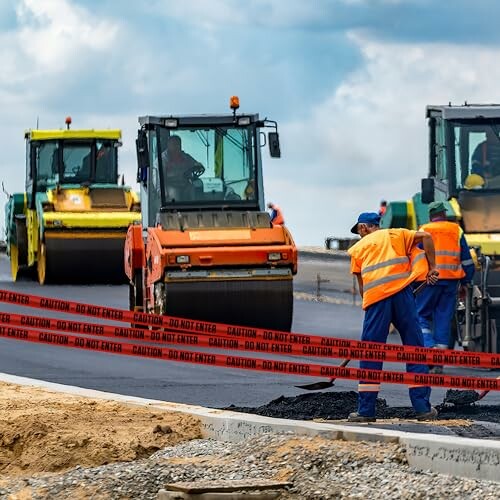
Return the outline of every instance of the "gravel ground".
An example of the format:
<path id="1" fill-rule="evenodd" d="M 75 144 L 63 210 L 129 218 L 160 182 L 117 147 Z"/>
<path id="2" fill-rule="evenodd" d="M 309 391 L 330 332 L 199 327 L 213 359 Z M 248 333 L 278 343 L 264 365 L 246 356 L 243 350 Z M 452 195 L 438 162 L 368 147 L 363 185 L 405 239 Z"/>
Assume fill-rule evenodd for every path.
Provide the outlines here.
<path id="1" fill-rule="evenodd" d="M 299 437 L 289 434 L 275 434 L 255 437 L 237 444 L 205 440 L 195 440 L 160 450 L 147 459 L 92 468 L 75 468 L 63 474 L 38 477 L 8 479 L 4 476 L 0 482 L 0 497 L 12 500 L 49 498 L 66 499 L 83 498 L 106 499 L 154 499 L 161 487 L 170 482 L 199 480 L 234 479 L 271 479 L 290 482 L 294 485 L 279 498 L 286 499 L 328 499 L 333 498 L 386 499 L 424 499 L 439 498 L 498 499 L 498 483 L 464 479 L 411 469 L 406 462 L 404 449 L 395 444 L 333 441 L 318 437 Z"/>

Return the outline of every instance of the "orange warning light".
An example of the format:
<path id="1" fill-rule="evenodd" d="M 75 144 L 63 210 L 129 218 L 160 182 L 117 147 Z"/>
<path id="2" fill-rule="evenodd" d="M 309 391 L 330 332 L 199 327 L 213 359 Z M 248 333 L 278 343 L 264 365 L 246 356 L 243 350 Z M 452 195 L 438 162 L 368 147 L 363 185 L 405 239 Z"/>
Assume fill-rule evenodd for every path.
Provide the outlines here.
<path id="1" fill-rule="evenodd" d="M 239 108 L 240 105 L 238 96 L 231 96 L 230 99 L 230 108 L 235 111 Z"/>
<path id="2" fill-rule="evenodd" d="M 65 123 L 67 127 L 68 130 L 70 126 L 70 125 L 72 122 L 72 120 L 70 116 L 67 116 L 65 119 Z"/>

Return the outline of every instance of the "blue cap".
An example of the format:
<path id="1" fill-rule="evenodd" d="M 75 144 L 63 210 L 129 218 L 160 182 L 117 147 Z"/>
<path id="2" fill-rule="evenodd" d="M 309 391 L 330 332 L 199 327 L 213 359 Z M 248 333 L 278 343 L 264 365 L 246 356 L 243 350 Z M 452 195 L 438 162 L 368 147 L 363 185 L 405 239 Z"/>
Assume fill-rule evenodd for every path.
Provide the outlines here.
<path id="1" fill-rule="evenodd" d="M 356 223 L 351 229 L 351 233 L 358 234 L 358 225 L 359 223 L 370 224 L 377 226 L 381 225 L 380 224 L 380 217 L 377 213 L 373 212 L 365 212 L 360 214 Z"/>

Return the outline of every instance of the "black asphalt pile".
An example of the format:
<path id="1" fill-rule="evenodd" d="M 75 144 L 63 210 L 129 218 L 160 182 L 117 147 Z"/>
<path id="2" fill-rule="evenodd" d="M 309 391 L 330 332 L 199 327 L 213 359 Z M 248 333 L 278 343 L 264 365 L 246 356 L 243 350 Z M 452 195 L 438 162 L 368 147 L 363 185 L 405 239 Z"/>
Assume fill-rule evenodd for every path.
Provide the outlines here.
<path id="1" fill-rule="evenodd" d="M 357 393 L 353 391 L 343 392 L 331 392 L 316 392 L 290 397 L 282 396 L 264 405 L 257 407 L 237 407 L 232 405 L 224 409 L 271 417 L 301 420 L 311 420 L 316 419 L 337 420 L 346 419 L 349 413 L 357 410 Z M 500 423 L 500 405 L 491 405 L 475 404 L 473 391 L 447 391 L 452 393 L 464 392 L 464 395 L 456 394 L 447 395 L 449 400 L 438 406 L 440 412 L 439 419 L 468 419 L 489 422 Z M 415 417 L 415 411 L 410 407 L 389 407 L 384 399 L 378 398 L 377 403 L 377 419 L 410 419 Z M 461 403 L 457 405 L 457 401 Z"/>
<path id="2" fill-rule="evenodd" d="M 293 397 L 288 397 L 282 396 L 260 407 L 237 407 L 232 405 L 226 408 L 228 410 L 237 411 L 277 418 L 282 418 L 302 420 L 323 419 L 335 420 L 347 418 L 348 414 L 357 410 L 357 393 L 353 391 L 346 392 L 317 392 L 304 394 Z M 377 411 L 377 415 L 381 418 L 391 418 L 388 412 L 391 410 L 384 399 L 379 398 L 376 405 Z M 400 409 L 399 414 L 404 415 L 400 418 L 407 418 L 414 413 L 411 408 Z"/>
<path id="3" fill-rule="evenodd" d="M 446 392 L 444 400 L 444 404 L 450 404 L 461 407 L 465 405 L 466 406 L 474 403 L 479 400 L 479 393 L 475 391 L 471 390 L 457 390 L 451 389 Z"/>

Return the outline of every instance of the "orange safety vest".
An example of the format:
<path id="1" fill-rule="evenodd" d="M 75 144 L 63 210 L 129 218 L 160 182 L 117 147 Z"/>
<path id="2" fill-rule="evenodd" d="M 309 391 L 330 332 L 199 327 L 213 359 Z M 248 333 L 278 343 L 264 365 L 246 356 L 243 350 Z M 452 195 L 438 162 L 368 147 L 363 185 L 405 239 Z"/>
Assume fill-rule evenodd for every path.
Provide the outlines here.
<path id="1" fill-rule="evenodd" d="M 425 254 L 424 250 L 420 249 L 416 245 L 412 250 L 410 257 L 411 265 L 411 271 L 414 281 L 425 281 L 427 277 L 429 270 L 428 263 Z"/>
<path id="2" fill-rule="evenodd" d="M 411 283 L 416 278 L 412 273 L 410 257 L 400 249 L 393 248 L 391 238 L 391 233 L 406 230 L 400 229 L 380 229 L 364 237 L 348 250 L 349 255 L 360 264 L 363 287 L 363 299 L 362 306 L 364 310 L 371 305 L 399 292 Z"/>
<path id="3" fill-rule="evenodd" d="M 461 254 L 460 241 L 462 234 L 462 230 L 458 224 L 448 221 L 436 221 L 422 225 L 421 230 L 430 233 L 434 243 L 436 255 L 436 267 L 439 272 L 439 279 L 453 279 L 458 280 L 464 277 L 465 273 L 461 264 Z"/>
<path id="4" fill-rule="evenodd" d="M 275 218 L 271 222 L 275 225 L 283 225 L 284 223 L 284 217 L 282 212 L 279 206 L 277 205 L 273 205 L 272 209 L 276 212 Z"/>

